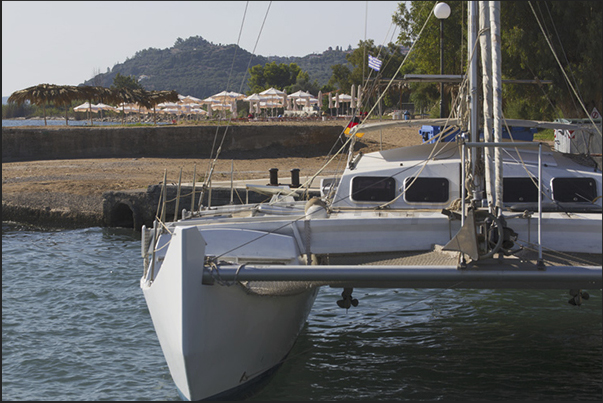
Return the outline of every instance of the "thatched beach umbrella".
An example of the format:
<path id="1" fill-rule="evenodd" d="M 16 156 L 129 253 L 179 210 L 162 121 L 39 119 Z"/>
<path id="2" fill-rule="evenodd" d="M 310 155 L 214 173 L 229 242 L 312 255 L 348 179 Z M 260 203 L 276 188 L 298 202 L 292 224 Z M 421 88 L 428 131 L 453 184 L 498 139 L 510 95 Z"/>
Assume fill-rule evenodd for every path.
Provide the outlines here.
<path id="1" fill-rule="evenodd" d="M 178 102 L 179 99 L 177 91 L 174 90 L 170 91 L 152 91 L 148 92 L 148 100 L 149 108 L 151 107 L 153 108 L 154 124 L 157 125 L 156 118 L 156 108 L 158 104 L 165 102 Z"/>
<path id="2" fill-rule="evenodd" d="M 90 86 L 83 85 L 76 87 L 78 93 L 76 98 L 88 101 L 89 111 L 89 116 L 91 126 L 92 124 L 92 110 L 93 100 L 99 100 L 107 102 L 113 102 L 113 95 L 110 89 L 104 87 L 96 86 Z"/>
<path id="3" fill-rule="evenodd" d="M 51 103 L 58 106 L 68 105 L 75 99 L 77 99 L 77 93 L 72 86 L 63 86 L 52 84 L 41 84 L 14 92 L 9 98 L 7 102 L 13 102 L 18 104 L 22 104 L 28 101 L 32 104 L 43 107 L 43 112 L 45 125 L 47 125 L 46 114 L 46 104 Z"/>
<path id="4" fill-rule="evenodd" d="M 148 101 L 145 100 L 143 104 L 138 101 L 145 99 L 143 93 L 139 90 L 134 90 L 127 88 L 109 88 L 109 94 L 110 102 L 116 104 L 121 104 L 122 120 L 122 124 L 125 124 L 125 104 L 132 103 L 138 103 L 143 106 L 147 107 Z"/>

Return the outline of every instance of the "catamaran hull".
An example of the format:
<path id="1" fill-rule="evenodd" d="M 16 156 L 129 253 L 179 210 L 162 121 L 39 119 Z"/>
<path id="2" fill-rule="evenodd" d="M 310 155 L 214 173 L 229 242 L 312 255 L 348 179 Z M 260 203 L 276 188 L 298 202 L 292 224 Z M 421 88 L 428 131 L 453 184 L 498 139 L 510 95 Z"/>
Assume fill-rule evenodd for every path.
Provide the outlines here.
<path id="1" fill-rule="evenodd" d="M 317 288 L 285 296 L 261 296 L 250 293 L 237 283 L 230 285 L 202 285 L 204 242 L 196 228 L 177 228 L 160 270 L 152 283 L 143 281 L 141 285 L 156 332 L 172 377 L 182 397 L 189 400 L 200 400 L 228 396 L 229 392 L 238 392 L 255 383 L 264 375 L 280 365 L 293 346 L 309 314 L 317 293 Z"/>

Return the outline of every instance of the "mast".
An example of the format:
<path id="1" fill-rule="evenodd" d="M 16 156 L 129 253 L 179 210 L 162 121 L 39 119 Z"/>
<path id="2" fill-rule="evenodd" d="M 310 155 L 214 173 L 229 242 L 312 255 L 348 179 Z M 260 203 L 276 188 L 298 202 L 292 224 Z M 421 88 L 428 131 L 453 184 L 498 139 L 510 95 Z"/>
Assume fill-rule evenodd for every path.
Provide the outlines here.
<path id="1" fill-rule="evenodd" d="M 468 1 L 468 54 L 469 60 L 468 71 L 470 90 L 470 120 L 469 124 L 470 136 L 470 141 L 475 142 L 479 141 L 478 112 L 477 72 L 478 68 L 478 62 L 475 56 L 475 46 L 477 42 L 478 18 L 477 8 L 478 2 L 474 1 Z M 476 176 L 477 152 L 477 148 L 471 148 L 471 175 L 473 179 L 474 199 L 482 187 L 480 182 Z"/>
<path id="2" fill-rule="evenodd" d="M 500 9 L 500 1 L 490 1 L 490 15 L 491 33 L 490 35 L 491 43 L 493 90 L 493 118 L 494 140 L 497 143 L 502 142 L 502 85 L 501 52 Z M 500 147 L 495 147 L 495 190 L 496 206 L 498 210 L 498 215 L 502 214 L 503 183 L 502 185 L 503 170 L 502 157 Z"/>
<path id="3" fill-rule="evenodd" d="M 483 109 L 484 142 L 493 142 L 492 125 L 492 91 L 491 74 L 492 76 L 491 59 L 489 5 L 489 1 L 479 1 L 479 38 L 481 51 L 482 73 Z M 485 189 L 489 208 L 492 209 L 494 205 L 493 186 L 493 150 L 487 146 L 484 150 L 485 180 Z"/>

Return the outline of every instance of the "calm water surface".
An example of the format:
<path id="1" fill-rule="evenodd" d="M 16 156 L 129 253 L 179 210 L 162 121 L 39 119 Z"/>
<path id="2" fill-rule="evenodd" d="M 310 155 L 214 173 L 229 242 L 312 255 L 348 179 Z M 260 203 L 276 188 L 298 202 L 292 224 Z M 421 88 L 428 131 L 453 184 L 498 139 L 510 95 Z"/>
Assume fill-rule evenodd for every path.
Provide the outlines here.
<path id="1" fill-rule="evenodd" d="M 600 290 L 589 290 L 591 297 L 582 307 L 569 306 L 567 291 L 401 290 L 355 289 L 354 294 L 361 305 L 346 312 L 335 305 L 341 289 L 322 288 L 306 326 L 288 359 L 267 386 L 250 400 L 482 400 L 602 400 L 602 307 Z M 142 271 L 139 234 L 130 230 L 97 228 L 50 231 L 3 223 L 2 236 L 2 400 L 179 400 L 154 331 L 139 284 Z"/>
<path id="2" fill-rule="evenodd" d="M 2 127 L 29 126 L 44 126 L 44 119 L 2 119 Z M 89 120 L 84 120 L 76 121 L 70 119 L 68 123 L 70 127 L 71 126 L 89 126 L 90 124 Z M 63 119 L 56 120 L 54 119 L 47 119 L 47 126 L 65 126 L 65 120 Z M 102 126 L 121 125 L 121 122 L 105 122 L 93 120 L 93 126 Z M 169 124 L 164 122 L 158 122 L 158 125 Z"/>

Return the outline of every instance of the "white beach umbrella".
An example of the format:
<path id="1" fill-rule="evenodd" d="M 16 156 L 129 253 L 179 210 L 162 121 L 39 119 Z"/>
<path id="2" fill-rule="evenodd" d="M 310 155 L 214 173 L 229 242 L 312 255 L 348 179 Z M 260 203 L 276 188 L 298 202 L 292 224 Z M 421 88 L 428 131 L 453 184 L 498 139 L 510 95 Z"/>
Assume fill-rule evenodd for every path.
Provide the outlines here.
<path id="1" fill-rule="evenodd" d="M 284 109 L 288 109 L 289 105 L 289 104 L 286 92 L 282 96 L 282 104 Z"/>
<path id="2" fill-rule="evenodd" d="M 170 108 L 165 108 L 161 110 L 163 113 L 167 114 L 178 115 L 182 114 L 182 110 L 178 108 L 172 107 Z"/>
<path id="3" fill-rule="evenodd" d="M 201 99 L 194 97 L 190 96 L 186 96 L 180 99 L 181 104 L 182 103 L 187 104 L 199 104 L 203 101 Z"/>
<path id="4" fill-rule="evenodd" d="M 157 107 L 164 108 L 178 108 L 180 104 L 172 102 L 163 102 L 165 103 L 161 103 L 157 104 Z"/>
<path id="5" fill-rule="evenodd" d="M 294 101 L 296 103 L 299 105 L 303 105 L 310 106 L 308 105 L 318 104 L 319 102 L 318 98 L 301 98 Z"/>
<path id="6" fill-rule="evenodd" d="M 284 94 L 286 96 L 286 92 L 278 90 L 278 89 L 272 87 L 259 93 L 259 95 L 267 97 L 276 98 L 282 98 Z"/>
<path id="7" fill-rule="evenodd" d="M 90 112 L 98 113 L 100 110 L 97 106 L 88 102 L 86 102 L 73 108 L 74 112 L 87 112 L 92 111 Z"/>
<path id="8" fill-rule="evenodd" d="M 96 107 L 101 110 L 115 111 L 117 109 L 113 106 L 102 103 L 98 103 L 98 104 L 92 106 L 95 107 Z"/>
<path id="9" fill-rule="evenodd" d="M 250 103 L 249 108 L 250 111 L 255 110 L 255 113 L 259 113 L 259 102 L 268 100 L 268 98 L 260 95 L 256 93 L 253 94 L 243 99 L 243 101 L 246 101 Z"/>
<path id="10" fill-rule="evenodd" d="M 351 102 L 352 97 L 350 95 L 346 94 L 337 94 L 335 101 L 341 103 L 347 103 Z"/>
<path id="11" fill-rule="evenodd" d="M 207 111 L 204 110 L 200 108 L 192 108 L 190 111 L 190 113 L 198 115 L 207 115 Z"/>
<path id="12" fill-rule="evenodd" d="M 270 88 L 259 93 L 260 96 L 268 98 L 271 102 L 282 102 L 282 106 L 278 106 L 281 107 L 286 108 L 286 102 L 285 100 L 287 96 L 286 92 L 277 89 L 273 87 Z"/>
<path id="13" fill-rule="evenodd" d="M 243 99 L 243 101 L 246 101 L 252 103 L 269 101 L 270 99 L 269 97 L 265 97 L 260 95 L 256 93 L 253 94 Z"/>
<path id="14" fill-rule="evenodd" d="M 230 91 L 230 92 L 227 93 L 231 96 L 230 97 L 236 100 L 243 100 L 245 97 L 245 95 L 240 93 Z"/>
<path id="15" fill-rule="evenodd" d="M 362 97 L 361 99 L 362 91 L 362 87 L 360 84 L 357 89 L 357 108 L 359 108 L 360 109 L 362 105 Z"/>
<path id="16" fill-rule="evenodd" d="M 231 104 L 225 103 L 219 103 L 217 104 L 211 104 L 212 111 L 213 110 L 221 110 L 219 111 L 227 110 L 231 110 L 232 106 Z"/>
<path id="17" fill-rule="evenodd" d="M 215 94 L 210 97 L 218 101 L 220 102 L 218 103 L 224 104 L 228 103 L 237 97 L 233 93 L 228 91 L 222 91 L 222 92 Z"/>
<path id="18" fill-rule="evenodd" d="M 313 95 L 307 92 L 300 90 L 287 96 L 288 99 L 293 99 L 308 98 L 312 98 L 313 96 Z"/>
<path id="19" fill-rule="evenodd" d="M 355 108 L 356 108 L 355 87 L 354 83 L 353 85 L 352 83 L 351 90 L 351 103 L 350 108 L 354 109 Z"/>
<path id="20" fill-rule="evenodd" d="M 118 105 L 118 110 L 119 110 L 127 114 L 128 113 L 135 113 L 139 112 L 139 108 L 138 104 L 128 103 L 122 103 Z"/>
<path id="21" fill-rule="evenodd" d="M 220 103 L 220 100 L 217 99 L 212 97 L 209 97 L 204 99 L 199 103 L 203 104 L 207 104 L 208 105 L 212 104 L 216 104 Z"/>
<path id="22" fill-rule="evenodd" d="M 301 99 L 308 99 L 313 97 L 313 95 L 307 92 L 300 90 L 287 96 L 287 98 L 294 101 L 296 106 L 302 103 L 298 102 Z"/>

